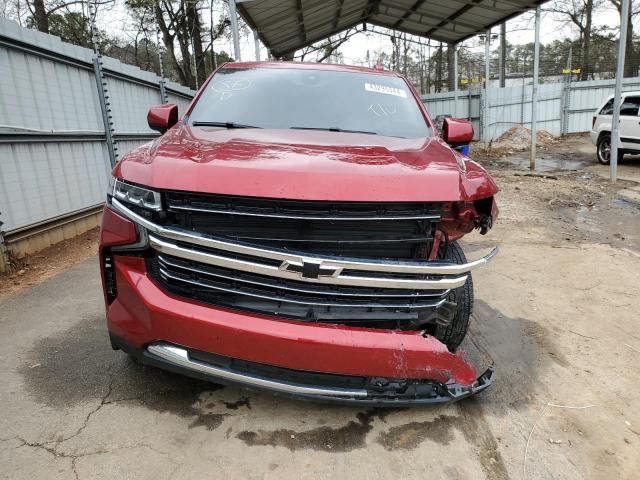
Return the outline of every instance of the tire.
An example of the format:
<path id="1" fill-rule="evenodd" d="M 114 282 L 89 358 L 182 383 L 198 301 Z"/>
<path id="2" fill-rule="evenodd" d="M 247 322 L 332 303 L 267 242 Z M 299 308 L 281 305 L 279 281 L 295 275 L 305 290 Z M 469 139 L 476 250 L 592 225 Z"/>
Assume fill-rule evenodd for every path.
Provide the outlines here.
<path id="1" fill-rule="evenodd" d="M 467 280 L 464 285 L 455 289 L 451 290 L 447 297 L 448 301 L 453 302 L 457 304 L 456 312 L 454 317 L 449 326 L 437 325 L 435 331 L 434 336 L 446 345 L 451 352 L 455 351 L 463 341 L 469 328 L 469 320 L 472 312 L 474 297 L 472 275 L 468 274 Z M 464 252 L 457 242 L 450 243 L 442 256 L 444 260 L 448 260 L 454 263 L 461 264 L 467 262 Z"/>
<path id="2" fill-rule="evenodd" d="M 597 158 L 599 163 L 607 166 L 610 162 L 611 140 L 611 136 L 608 134 L 603 134 L 598 138 L 597 145 Z"/>
<path id="3" fill-rule="evenodd" d="M 598 138 L 597 145 L 597 158 L 599 163 L 605 165 L 610 165 L 611 138 L 610 134 L 603 134 Z M 618 162 L 622 162 L 625 151 L 618 149 Z"/>

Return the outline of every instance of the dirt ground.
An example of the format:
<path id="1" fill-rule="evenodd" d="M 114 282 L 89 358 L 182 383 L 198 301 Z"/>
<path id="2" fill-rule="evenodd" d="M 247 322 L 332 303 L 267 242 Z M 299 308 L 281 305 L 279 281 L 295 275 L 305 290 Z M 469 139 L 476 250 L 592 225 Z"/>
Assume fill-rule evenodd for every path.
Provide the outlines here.
<path id="1" fill-rule="evenodd" d="M 0 300 L 10 296 L 28 287 L 39 283 L 97 254 L 97 244 L 99 232 L 99 228 L 95 228 L 75 238 L 63 241 L 26 258 L 14 260 L 10 271 L 0 275 Z"/>
<path id="2" fill-rule="evenodd" d="M 470 259 L 498 243 L 502 252 L 490 266 L 475 273 L 476 301 L 466 348 L 486 350 L 498 367 L 493 386 L 481 395 L 442 407 L 383 410 L 306 403 L 199 382 L 136 364 L 108 347 L 96 259 L 79 248 L 78 264 L 36 285 L 32 279 L 0 300 L 0 354 L 4 368 L 0 373 L 0 478 L 86 479 L 299 478 L 574 479 L 637 478 L 640 467 L 640 402 L 638 394 L 640 283 L 640 205 L 619 192 L 639 190 L 640 159 L 629 158 L 620 167 L 620 181 L 614 185 L 602 178 L 609 170 L 594 163 L 594 151 L 585 137 L 573 137 L 540 150 L 540 172 L 548 177 L 529 176 L 527 152 L 512 152 L 508 158 L 477 158 L 491 171 L 502 190 L 499 196 L 500 218 L 488 236 L 470 235 L 464 245 Z"/>

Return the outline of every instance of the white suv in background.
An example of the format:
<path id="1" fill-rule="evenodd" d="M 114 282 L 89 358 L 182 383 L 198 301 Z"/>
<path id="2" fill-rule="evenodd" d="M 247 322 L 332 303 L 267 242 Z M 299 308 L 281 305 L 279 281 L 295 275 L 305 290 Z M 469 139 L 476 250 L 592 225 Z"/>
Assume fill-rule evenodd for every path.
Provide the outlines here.
<path id="1" fill-rule="evenodd" d="M 618 154 L 618 161 L 620 161 L 625 153 L 640 154 L 640 118 L 639 114 L 640 104 L 640 91 L 626 92 L 622 95 L 620 112 L 619 133 L 620 140 Z M 611 146 L 611 127 L 613 108 L 613 95 L 611 95 L 595 113 L 592 123 L 592 128 L 590 134 L 592 142 L 597 146 L 597 159 L 602 164 L 609 164 L 610 160 Z"/>

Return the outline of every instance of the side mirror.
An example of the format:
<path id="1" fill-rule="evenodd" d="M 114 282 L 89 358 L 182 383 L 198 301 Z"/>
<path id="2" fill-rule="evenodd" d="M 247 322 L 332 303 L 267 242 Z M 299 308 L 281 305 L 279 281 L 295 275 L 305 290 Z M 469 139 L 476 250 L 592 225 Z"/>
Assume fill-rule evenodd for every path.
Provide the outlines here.
<path id="1" fill-rule="evenodd" d="M 470 144 L 474 136 L 474 132 L 473 125 L 469 122 L 463 119 L 445 118 L 443 122 L 442 133 L 442 137 L 444 141 L 453 147 L 456 147 Z"/>
<path id="2" fill-rule="evenodd" d="M 151 107 L 148 113 L 147 118 L 148 124 L 150 128 L 163 134 L 170 128 L 176 124 L 178 120 L 178 109 L 176 104 L 165 104 Z"/>

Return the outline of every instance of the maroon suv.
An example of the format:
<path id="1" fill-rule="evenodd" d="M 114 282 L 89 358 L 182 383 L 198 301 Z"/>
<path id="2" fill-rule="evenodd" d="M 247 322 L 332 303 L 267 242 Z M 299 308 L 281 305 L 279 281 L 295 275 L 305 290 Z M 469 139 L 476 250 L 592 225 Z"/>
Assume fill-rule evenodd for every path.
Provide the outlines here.
<path id="1" fill-rule="evenodd" d="M 482 167 L 457 151 L 472 140 L 473 130 L 467 121 L 447 118 L 438 132 L 413 88 L 404 77 L 392 72 L 333 65 L 293 63 L 235 63 L 222 66 L 209 78 L 180 120 L 175 104 L 153 107 L 148 114 L 149 125 L 164 135 L 128 153 L 114 169 L 101 231 L 100 258 L 111 344 L 152 365 L 220 383 L 230 382 L 305 398 L 373 404 L 434 403 L 458 399 L 486 388 L 491 383 L 492 368 L 479 375 L 457 350 L 466 333 L 473 302 L 471 270 L 486 263 L 497 250 L 469 263 L 457 241 L 475 228 L 486 234 L 497 216 L 496 185 Z"/>

